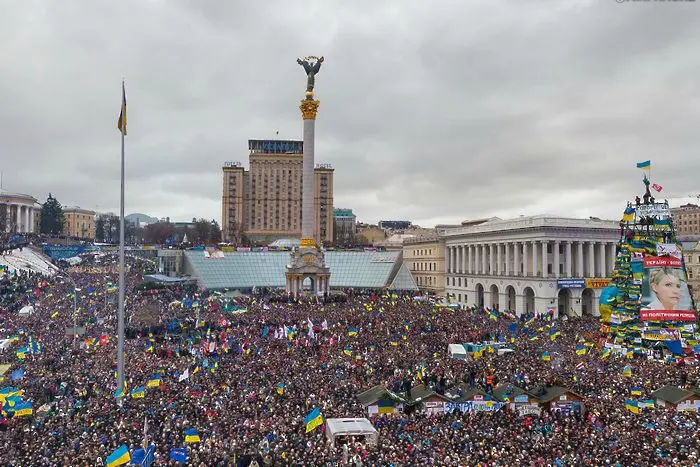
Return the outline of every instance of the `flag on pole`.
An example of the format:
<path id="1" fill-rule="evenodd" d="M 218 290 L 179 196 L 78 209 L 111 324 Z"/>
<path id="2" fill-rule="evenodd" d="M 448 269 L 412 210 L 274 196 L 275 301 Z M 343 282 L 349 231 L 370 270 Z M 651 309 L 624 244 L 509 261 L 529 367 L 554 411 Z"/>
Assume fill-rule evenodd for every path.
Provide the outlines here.
<path id="1" fill-rule="evenodd" d="M 123 81 L 122 86 L 122 103 L 117 127 L 123 135 L 127 135 L 127 124 L 126 103 L 125 86 Z"/>
<path id="2" fill-rule="evenodd" d="M 650 171 L 651 169 L 651 161 L 649 160 L 645 161 L 636 163 L 637 168 L 644 170 Z"/>
<path id="3" fill-rule="evenodd" d="M 651 187 L 656 191 L 660 193 L 662 191 L 663 187 L 660 185 L 656 183 L 653 183 Z"/>

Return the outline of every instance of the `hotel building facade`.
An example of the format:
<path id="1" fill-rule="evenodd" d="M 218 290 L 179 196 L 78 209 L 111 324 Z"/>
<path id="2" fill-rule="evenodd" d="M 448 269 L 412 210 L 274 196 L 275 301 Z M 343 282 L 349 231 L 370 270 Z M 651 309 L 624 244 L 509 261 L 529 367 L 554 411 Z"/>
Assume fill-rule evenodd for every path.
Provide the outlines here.
<path id="1" fill-rule="evenodd" d="M 266 244 L 281 238 L 301 238 L 302 214 L 303 141 L 263 140 L 249 140 L 249 171 L 245 170 L 240 162 L 226 162 L 223 167 L 222 220 L 222 241 L 238 243 L 244 235 L 250 242 Z M 314 237 L 317 243 L 329 243 L 333 241 L 333 179 L 334 169 L 328 164 L 316 164 L 314 171 L 315 183 L 315 223 Z"/>

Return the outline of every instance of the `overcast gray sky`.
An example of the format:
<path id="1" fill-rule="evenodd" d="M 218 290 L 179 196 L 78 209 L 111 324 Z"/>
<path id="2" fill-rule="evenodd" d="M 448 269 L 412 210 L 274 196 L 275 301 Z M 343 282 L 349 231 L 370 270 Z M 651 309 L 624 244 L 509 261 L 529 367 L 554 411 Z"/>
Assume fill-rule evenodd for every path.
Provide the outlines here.
<path id="1" fill-rule="evenodd" d="M 0 0 L 0 149 L 4 189 L 29 193 L 43 201 L 50 190 L 61 202 L 109 212 L 119 210 L 119 134 L 116 128 L 122 77 L 127 81 L 129 132 L 127 139 L 127 210 L 183 220 L 194 216 L 221 219 L 221 166 L 226 160 L 247 162 L 248 138 L 301 139 L 302 121 L 297 107 L 305 89 L 305 75 L 295 61 L 298 56 L 324 55 L 326 60 L 316 82 L 316 96 L 321 102 L 317 123 L 316 160 L 335 166 L 335 205 L 353 209 L 361 222 L 405 218 L 425 226 L 495 215 L 504 217 L 545 213 L 618 218 L 625 202 L 643 187 L 636 161 L 652 159 L 652 178 L 664 187 L 661 198 L 700 194 L 700 90 L 700 1 L 541 0 L 425 1 L 404 0 L 238 1 L 208 0 Z"/>

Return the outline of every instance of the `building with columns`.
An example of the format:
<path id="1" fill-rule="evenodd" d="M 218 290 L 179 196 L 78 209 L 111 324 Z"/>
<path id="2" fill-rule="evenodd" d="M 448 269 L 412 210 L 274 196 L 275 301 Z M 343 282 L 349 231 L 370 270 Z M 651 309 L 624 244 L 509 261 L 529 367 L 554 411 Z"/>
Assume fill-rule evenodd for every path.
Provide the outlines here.
<path id="1" fill-rule="evenodd" d="M 461 304 L 485 306 L 512 311 L 516 314 L 553 311 L 557 315 L 599 315 L 598 304 L 601 289 L 607 286 L 613 269 L 620 223 L 595 218 L 585 219 L 566 218 L 548 215 L 540 215 L 506 220 L 495 218 L 478 225 L 445 230 L 446 293 L 450 300 Z"/>
<path id="2" fill-rule="evenodd" d="M 0 188 L 0 230 L 7 233 L 31 233 L 39 231 L 39 218 L 41 207 L 36 198 L 26 194 L 10 192 Z"/>

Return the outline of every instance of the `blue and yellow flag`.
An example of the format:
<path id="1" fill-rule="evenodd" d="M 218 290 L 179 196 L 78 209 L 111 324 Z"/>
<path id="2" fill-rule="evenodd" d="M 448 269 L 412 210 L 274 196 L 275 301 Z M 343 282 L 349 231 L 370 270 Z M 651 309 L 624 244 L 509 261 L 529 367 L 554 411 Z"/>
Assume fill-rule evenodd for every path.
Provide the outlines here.
<path id="1" fill-rule="evenodd" d="M 625 408 L 632 412 L 633 413 L 638 414 L 640 413 L 640 409 L 637 402 L 632 400 L 627 399 L 626 401 L 625 399 Z"/>
<path id="2" fill-rule="evenodd" d="M 650 171 L 651 169 L 651 162 L 650 160 L 646 160 L 648 161 L 638 162 L 636 165 L 637 168 L 644 170 Z"/>
<path id="3" fill-rule="evenodd" d="M 127 445 L 123 445 L 118 448 L 111 454 L 107 457 L 106 462 L 107 467 L 115 467 L 120 465 L 127 464 L 131 459 Z"/>
<path id="4" fill-rule="evenodd" d="M 623 367 L 622 374 L 626 377 L 631 377 L 632 375 L 632 370 L 631 366 L 627 365 L 628 366 Z"/>
<path id="5" fill-rule="evenodd" d="M 158 374 L 154 374 L 154 375 L 150 377 L 147 383 L 147 387 L 159 387 L 161 383 L 161 376 Z"/>
<path id="6" fill-rule="evenodd" d="M 318 407 L 316 407 L 305 417 L 306 433 L 307 433 L 313 430 L 317 427 L 323 424 L 323 420 L 322 416 Z"/>
<path id="7" fill-rule="evenodd" d="M 283 383 L 279 383 L 277 386 L 277 393 L 281 395 L 284 394 L 285 389 L 285 385 Z"/>
<path id="8" fill-rule="evenodd" d="M 127 135 L 127 123 L 126 104 L 125 85 L 123 81 L 122 86 L 122 103 L 119 117 L 117 127 L 123 135 Z"/>
<path id="9" fill-rule="evenodd" d="M 550 361 L 551 359 L 551 357 L 550 352 L 544 352 L 541 357 L 542 360 L 545 361 Z"/>
<path id="10" fill-rule="evenodd" d="M 562 333 L 558 330 L 552 330 L 548 332 L 550 333 L 549 334 L 551 341 L 553 341 Z"/>
<path id="11" fill-rule="evenodd" d="M 637 387 L 632 387 L 630 393 L 634 396 L 641 396 L 643 391 L 642 390 L 641 388 Z"/>
<path id="12" fill-rule="evenodd" d="M 15 417 L 31 416 L 33 413 L 33 406 L 31 402 L 28 401 L 24 402 L 20 402 L 15 405 L 14 409 L 15 413 Z"/>
<path id="13" fill-rule="evenodd" d="M 344 349 L 344 354 L 348 356 L 351 356 L 352 354 L 352 348 L 350 346 L 346 346 Z"/>
<path id="14" fill-rule="evenodd" d="M 348 328 L 348 335 L 351 337 L 357 335 L 357 329 L 353 327 L 352 328 Z"/>
<path id="15" fill-rule="evenodd" d="M 577 345 L 576 350 L 576 354 L 579 355 L 585 355 L 586 353 L 586 347 L 583 345 Z"/>
<path id="16" fill-rule="evenodd" d="M 185 430 L 185 442 L 190 443 L 197 443 L 201 441 L 200 438 L 199 434 L 197 430 L 193 428 L 190 428 Z"/>
<path id="17" fill-rule="evenodd" d="M 130 394 L 132 398 L 136 399 L 139 398 L 144 398 L 145 394 L 145 388 L 142 386 L 132 390 Z"/>

